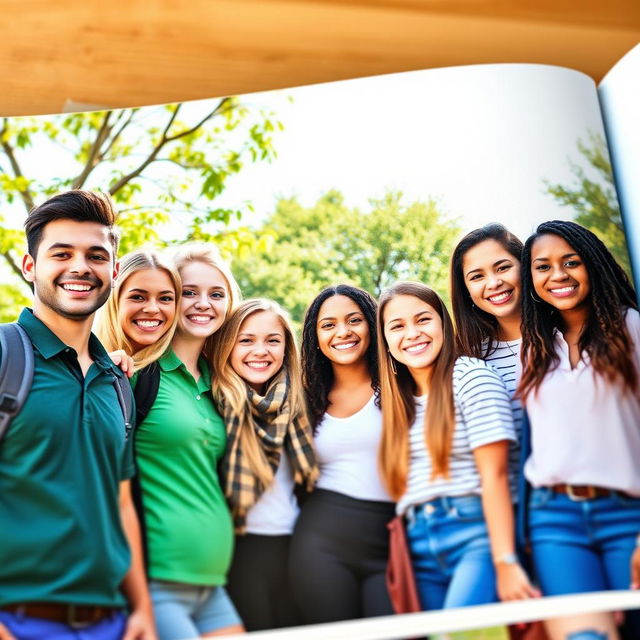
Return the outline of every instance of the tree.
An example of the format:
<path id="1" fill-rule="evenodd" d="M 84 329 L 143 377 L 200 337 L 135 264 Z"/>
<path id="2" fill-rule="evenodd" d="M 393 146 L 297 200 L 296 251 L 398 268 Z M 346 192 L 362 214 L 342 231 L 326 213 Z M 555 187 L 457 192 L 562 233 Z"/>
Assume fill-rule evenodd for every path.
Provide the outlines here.
<path id="1" fill-rule="evenodd" d="M 603 136 L 590 132 L 586 144 L 580 138 L 577 143 L 578 150 L 599 179 L 593 180 L 588 177 L 583 167 L 570 160 L 571 170 L 575 178 L 574 184 L 566 186 L 545 181 L 547 190 L 561 205 L 574 208 L 575 214 L 575 221 L 596 233 L 609 249 L 622 267 L 631 277 L 631 269 L 621 215 L 617 199 L 611 164 Z"/>
<path id="2" fill-rule="evenodd" d="M 11 304 L 3 304 L 2 319 L 12 319 L 28 291 L 21 276 L 20 257 L 24 250 L 24 236 L 20 228 L 21 218 L 34 206 L 53 194 L 71 188 L 98 189 L 112 194 L 120 214 L 117 222 L 122 231 L 122 253 L 147 244 L 165 244 L 169 237 L 174 243 L 192 239 L 222 241 L 226 247 L 237 249 L 253 241 L 254 235 L 238 230 L 230 232 L 226 228 L 233 219 L 240 219 L 245 211 L 216 207 L 215 200 L 224 190 L 228 177 L 239 172 L 248 161 L 270 160 L 274 156 L 273 133 L 282 127 L 269 112 L 249 110 L 236 96 L 191 105 L 175 104 L 158 107 L 61 115 L 48 118 L 1 118 L 0 123 L 0 253 L 15 282 L 0 286 L 0 295 Z"/>
<path id="3" fill-rule="evenodd" d="M 288 309 L 297 323 L 301 322 L 305 310 L 313 297 L 325 286 L 341 282 L 350 283 L 364 288 L 377 297 L 383 289 L 398 279 L 415 279 L 427 283 L 447 299 L 447 278 L 449 257 L 460 230 L 456 223 L 442 214 L 434 201 L 405 204 L 400 192 L 389 192 L 382 199 L 370 201 L 370 210 L 364 211 L 346 206 L 341 192 L 329 191 L 310 208 L 305 208 L 295 198 L 279 200 L 274 212 L 260 229 L 261 234 L 273 236 L 272 242 L 262 250 L 234 260 L 233 267 L 245 297 L 267 296 L 275 299 Z"/>

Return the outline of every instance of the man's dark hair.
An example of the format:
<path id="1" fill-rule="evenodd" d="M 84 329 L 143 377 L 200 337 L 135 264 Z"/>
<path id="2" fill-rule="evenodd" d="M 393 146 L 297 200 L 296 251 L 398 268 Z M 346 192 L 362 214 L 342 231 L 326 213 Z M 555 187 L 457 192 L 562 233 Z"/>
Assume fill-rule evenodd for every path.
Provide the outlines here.
<path id="1" fill-rule="evenodd" d="M 108 194 L 82 190 L 71 190 L 52 197 L 30 211 L 25 222 L 25 230 L 27 238 L 28 252 L 35 261 L 44 228 L 51 221 L 66 219 L 82 222 L 94 222 L 109 227 L 109 238 L 114 249 L 114 257 L 117 252 L 119 237 L 118 231 L 114 227 L 116 216 L 112 200 Z"/>

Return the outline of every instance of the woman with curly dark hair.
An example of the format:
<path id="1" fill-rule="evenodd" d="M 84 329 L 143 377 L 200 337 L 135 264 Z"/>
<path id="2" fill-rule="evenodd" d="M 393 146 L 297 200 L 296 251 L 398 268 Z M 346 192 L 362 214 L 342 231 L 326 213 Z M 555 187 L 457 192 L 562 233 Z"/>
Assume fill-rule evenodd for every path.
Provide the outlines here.
<path id="1" fill-rule="evenodd" d="M 295 596 L 304 622 L 316 623 L 393 614 L 385 582 L 385 573 L 388 554 L 388 535 L 386 524 L 394 516 L 394 505 L 382 483 L 377 464 L 382 422 L 379 404 L 379 384 L 376 345 L 376 303 L 365 290 L 342 284 L 324 289 L 311 304 L 305 316 L 302 345 L 303 382 L 320 468 L 320 476 L 315 489 L 304 504 L 294 532 L 290 563 Z"/>
<path id="2" fill-rule="evenodd" d="M 522 353 L 523 371 L 519 388 L 531 422 L 532 452 L 525 465 L 525 475 L 534 488 L 529 503 L 529 524 L 534 563 L 543 593 L 549 595 L 637 587 L 640 582 L 640 551 L 636 545 L 640 524 L 640 317 L 632 284 L 603 243 L 590 231 L 573 222 L 553 221 L 541 224 L 525 244 L 522 259 L 523 285 L 523 336 Z M 634 628 L 629 637 L 638 638 L 638 612 L 628 613 L 626 623 Z"/>

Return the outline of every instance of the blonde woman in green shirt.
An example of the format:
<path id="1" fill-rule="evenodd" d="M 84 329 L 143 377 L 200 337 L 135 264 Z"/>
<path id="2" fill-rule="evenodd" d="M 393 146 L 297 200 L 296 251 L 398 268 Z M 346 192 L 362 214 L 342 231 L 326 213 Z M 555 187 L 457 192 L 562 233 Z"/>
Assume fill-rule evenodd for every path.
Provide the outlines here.
<path id="1" fill-rule="evenodd" d="M 224 589 L 233 547 L 233 527 L 231 517 L 218 480 L 217 466 L 226 449 L 226 430 L 210 396 L 211 380 L 206 356 L 210 353 L 213 337 L 237 302 L 240 295 L 235 280 L 213 247 L 190 245 L 180 250 L 174 259 L 182 281 L 176 306 L 177 327 L 168 347 L 151 366 L 157 367 L 159 378 L 156 397 L 144 420 L 137 426 L 135 444 L 146 536 L 147 566 L 159 640 L 178 640 L 243 632 L 244 628 Z M 137 323 L 119 313 L 120 326 L 125 330 Z M 136 324 L 152 328 L 157 317 L 151 315 L 146 322 Z M 121 309 L 127 304 L 121 295 L 113 304 Z M 115 343 L 110 349 L 123 348 Z"/>

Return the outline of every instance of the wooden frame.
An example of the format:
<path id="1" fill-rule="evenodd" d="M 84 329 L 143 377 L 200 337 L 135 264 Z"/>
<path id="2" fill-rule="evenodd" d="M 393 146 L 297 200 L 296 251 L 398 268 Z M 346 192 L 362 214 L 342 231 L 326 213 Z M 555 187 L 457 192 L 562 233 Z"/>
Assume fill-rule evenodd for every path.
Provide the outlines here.
<path id="1" fill-rule="evenodd" d="M 211 97 L 414 69 L 489 62 L 527 62 L 560 65 L 578 69 L 599 80 L 620 57 L 640 41 L 640 3 L 636 0 L 327 0 L 113 0 L 109 4 L 89 0 L 0 0 L 4 28 L 0 44 L 0 115 L 38 114 L 106 107 L 122 107 Z"/>

